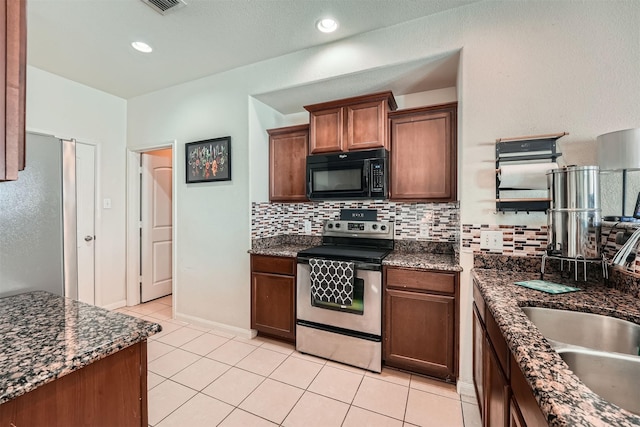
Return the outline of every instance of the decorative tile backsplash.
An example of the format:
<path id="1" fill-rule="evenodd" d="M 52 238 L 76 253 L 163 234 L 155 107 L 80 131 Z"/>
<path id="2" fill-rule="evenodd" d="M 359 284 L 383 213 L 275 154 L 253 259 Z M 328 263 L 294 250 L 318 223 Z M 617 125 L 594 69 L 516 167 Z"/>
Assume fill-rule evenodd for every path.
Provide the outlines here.
<path id="1" fill-rule="evenodd" d="M 484 253 L 499 254 L 513 256 L 542 256 L 546 250 L 548 241 L 547 226 L 537 227 L 533 226 L 474 224 L 462 224 L 461 242 L 462 251 L 471 251 L 477 254 Z M 630 235 L 639 224 L 627 223 L 614 223 L 606 222 L 602 224 L 601 233 L 602 252 L 607 260 L 611 260 L 623 245 L 616 243 L 616 235 L 621 232 Z M 503 248 L 499 250 L 480 249 L 480 231 L 503 231 Z M 636 259 L 625 270 L 631 273 L 640 274 L 640 249 L 636 248 Z"/>
<path id="2" fill-rule="evenodd" d="M 332 201 L 330 202 L 296 203 L 272 203 L 266 202 L 252 203 L 251 228 L 251 239 L 271 237 L 282 235 L 305 235 L 320 236 L 323 222 L 327 220 L 334 220 L 339 218 L 340 209 L 378 209 L 378 221 L 393 221 L 395 229 L 395 238 L 441 242 L 459 242 L 459 203 L 403 203 L 376 201 Z M 305 232 L 305 221 L 310 222 L 311 232 Z"/>

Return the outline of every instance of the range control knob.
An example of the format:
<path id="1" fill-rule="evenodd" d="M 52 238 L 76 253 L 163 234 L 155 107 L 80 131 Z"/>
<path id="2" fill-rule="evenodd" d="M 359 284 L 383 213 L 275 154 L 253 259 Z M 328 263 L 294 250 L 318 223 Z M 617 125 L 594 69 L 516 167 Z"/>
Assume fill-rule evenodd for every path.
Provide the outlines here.
<path id="1" fill-rule="evenodd" d="M 340 223 L 336 223 L 335 226 L 335 228 L 340 228 Z"/>
<path id="2" fill-rule="evenodd" d="M 378 226 L 377 224 L 373 224 L 372 227 L 373 230 L 375 230 L 379 227 Z"/>
<path id="3" fill-rule="evenodd" d="M 387 228 L 387 226 L 385 225 L 381 225 L 380 229 L 383 231 L 385 231 Z"/>
<path id="4" fill-rule="evenodd" d="M 328 223 L 327 228 L 332 229 L 333 228 L 333 224 L 332 223 Z"/>

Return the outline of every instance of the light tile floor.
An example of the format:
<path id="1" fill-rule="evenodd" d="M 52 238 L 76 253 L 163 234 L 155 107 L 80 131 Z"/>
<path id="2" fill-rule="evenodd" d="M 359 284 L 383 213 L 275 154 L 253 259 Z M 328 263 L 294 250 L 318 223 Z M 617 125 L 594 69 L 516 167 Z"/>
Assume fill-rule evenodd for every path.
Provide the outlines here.
<path id="1" fill-rule="evenodd" d="M 283 426 L 288 427 L 384 427 L 389 426 L 480 427 L 478 407 L 468 398 L 460 398 L 453 386 L 419 376 L 384 368 L 381 375 L 296 352 L 294 346 L 259 337 L 251 340 L 173 320 L 171 311 L 172 297 L 168 296 L 139 306 L 122 308 L 117 311 L 161 324 L 164 331 L 151 337 L 148 342 L 148 387 L 149 425 L 156 427 L 182 426 L 199 427 Z"/>

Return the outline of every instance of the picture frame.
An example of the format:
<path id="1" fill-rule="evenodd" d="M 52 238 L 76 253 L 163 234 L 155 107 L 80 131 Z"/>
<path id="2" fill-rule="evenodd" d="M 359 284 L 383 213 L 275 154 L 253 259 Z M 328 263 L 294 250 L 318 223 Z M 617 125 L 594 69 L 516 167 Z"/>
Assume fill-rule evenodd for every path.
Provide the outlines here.
<path id="1" fill-rule="evenodd" d="M 188 143 L 185 144 L 186 178 L 186 184 L 195 183 L 225 181 L 231 180 L 231 136 L 215 138 Z"/>

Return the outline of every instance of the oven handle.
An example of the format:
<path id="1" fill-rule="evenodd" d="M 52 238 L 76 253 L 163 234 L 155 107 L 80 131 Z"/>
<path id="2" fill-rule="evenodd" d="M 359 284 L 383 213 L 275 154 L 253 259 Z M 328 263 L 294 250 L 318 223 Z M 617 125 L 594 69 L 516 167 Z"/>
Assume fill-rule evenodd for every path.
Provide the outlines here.
<path id="1" fill-rule="evenodd" d="M 382 271 L 382 265 L 380 264 L 355 261 L 354 266 L 356 270 L 361 270 Z M 309 259 L 314 258 L 320 259 L 335 260 L 331 258 L 321 257 L 317 257 L 297 256 L 297 264 L 309 264 Z M 335 261 L 341 261 L 340 259 Z"/>

